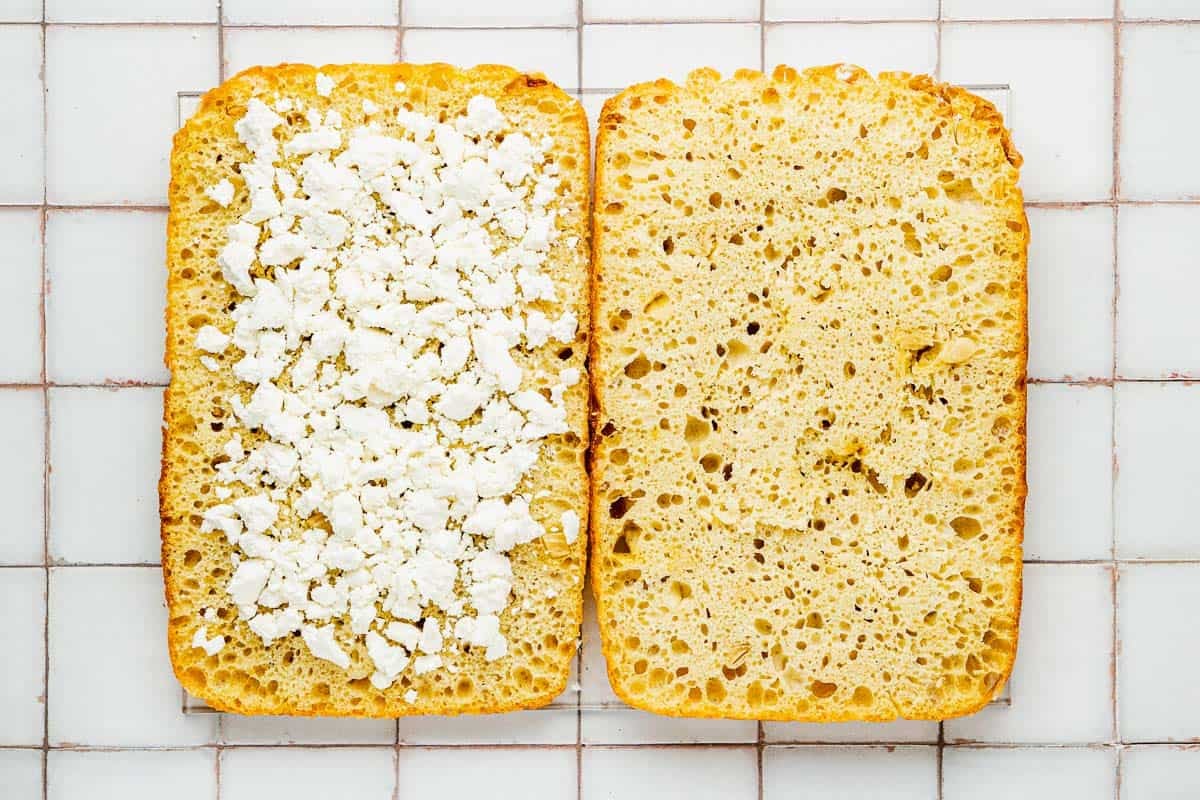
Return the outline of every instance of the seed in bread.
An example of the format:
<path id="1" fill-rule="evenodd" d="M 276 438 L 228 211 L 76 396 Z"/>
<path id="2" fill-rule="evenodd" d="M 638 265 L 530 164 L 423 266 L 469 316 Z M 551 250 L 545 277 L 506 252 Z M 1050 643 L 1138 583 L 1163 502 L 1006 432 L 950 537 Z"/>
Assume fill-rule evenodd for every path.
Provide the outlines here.
<path id="1" fill-rule="evenodd" d="M 246 713 L 372 715 L 506 710 L 548 703 L 565 685 L 581 614 L 582 542 L 565 540 L 586 507 L 582 462 L 586 393 L 578 327 L 585 324 L 587 127 L 579 104 L 541 78 L 501 67 L 347 66 L 250 69 L 208 95 L 175 142 L 169 239 L 167 420 L 161 498 L 172 660 L 183 685 L 218 708 Z"/>
<path id="2" fill-rule="evenodd" d="M 871 76 L 852 66 L 797 71 L 780 66 L 770 78 L 745 70 L 724 81 L 711 70 L 694 71 L 683 86 L 663 80 L 630 88 L 606 103 L 599 123 L 594 218 L 592 372 L 596 437 L 593 458 L 592 576 L 610 681 L 631 705 L 665 714 L 809 721 L 937 719 L 973 712 L 994 696 L 1009 673 L 1015 653 L 1020 592 L 1024 475 L 1027 227 L 1017 182 L 1020 160 L 993 106 L 963 90 L 900 72 Z"/>

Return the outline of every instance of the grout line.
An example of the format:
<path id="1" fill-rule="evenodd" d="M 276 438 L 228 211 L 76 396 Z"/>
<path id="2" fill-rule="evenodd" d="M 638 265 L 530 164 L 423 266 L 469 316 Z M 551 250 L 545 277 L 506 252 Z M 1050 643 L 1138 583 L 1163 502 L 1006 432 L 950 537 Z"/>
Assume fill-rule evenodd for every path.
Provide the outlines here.
<path id="1" fill-rule="evenodd" d="M 765 726 L 762 720 L 756 722 L 756 742 L 755 746 L 756 764 L 756 782 L 757 800 L 764 800 L 764 772 L 763 768 L 765 744 Z"/>
<path id="2" fill-rule="evenodd" d="M 224 0 L 217 0 L 217 51 L 219 84 L 224 83 L 226 77 L 225 50 Z"/>
<path id="3" fill-rule="evenodd" d="M 406 29 L 404 23 L 404 4 L 403 0 L 397 0 L 397 16 L 396 31 L 395 58 L 398 63 L 403 63 L 404 57 L 404 35 Z"/>
<path id="4" fill-rule="evenodd" d="M 1122 62 L 1121 55 L 1121 0 L 1113 0 L 1112 32 L 1113 36 L 1113 92 L 1111 197 L 1113 201 L 1112 224 L 1113 295 L 1112 302 L 1112 376 L 1115 381 L 1118 376 L 1118 302 L 1120 290 L 1118 248 L 1120 181 L 1119 155 L 1120 151 Z M 1111 736 L 1120 740 L 1118 681 L 1120 636 L 1119 621 L 1119 568 L 1117 554 L 1116 494 L 1119 468 L 1117 452 L 1116 421 L 1117 415 L 1117 392 L 1113 391 L 1110 400 L 1110 446 L 1111 462 L 1110 505 L 1112 620 L 1112 639 L 1110 660 L 1111 699 Z M 1119 750 L 1114 793 L 1116 800 L 1120 799 L 1120 779 L 1121 763 Z"/>
<path id="5" fill-rule="evenodd" d="M 943 0 L 938 0 L 937 14 L 935 32 L 935 61 L 934 76 L 937 81 L 942 81 L 942 69 L 943 47 L 942 43 L 943 33 L 943 23 L 944 19 L 943 10 Z"/>
<path id="6" fill-rule="evenodd" d="M 43 565 L 44 593 L 43 642 L 43 729 L 41 763 L 42 767 L 41 800 L 48 800 L 50 739 L 49 735 L 50 617 L 51 598 L 49 492 L 49 479 L 51 466 L 49 389 L 45 387 L 48 375 L 47 338 L 47 301 L 48 279 L 47 271 L 48 175 L 49 154 L 48 139 L 48 29 L 46 21 L 46 0 L 42 0 L 41 19 L 41 54 L 40 72 L 42 115 L 42 181 L 43 187 L 39 219 L 40 244 L 39 333 L 41 352 L 41 370 L 43 417 L 43 478 L 42 495 L 43 517 Z"/>
<path id="7" fill-rule="evenodd" d="M 760 0 L 758 22 L 759 27 L 760 65 L 760 71 L 766 74 L 766 32 L 767 28 L 765 18 L 765 10 L 766 0 Z"/>
<path id="8" fill-rule="evenodd" d="M 938 721 L 938 732 L 936 748 L 936 777 L 937 781 L 936 794 L 937 800 L 944 800 L 944 754 L 946 745 L 944 733 L 944 722 Z"/>

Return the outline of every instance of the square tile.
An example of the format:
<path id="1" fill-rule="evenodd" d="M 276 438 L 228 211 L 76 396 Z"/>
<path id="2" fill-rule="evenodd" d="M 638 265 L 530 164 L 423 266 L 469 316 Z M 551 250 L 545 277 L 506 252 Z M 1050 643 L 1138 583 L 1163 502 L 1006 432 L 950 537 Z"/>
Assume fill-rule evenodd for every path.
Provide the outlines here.
<path id="1" fill-rule="evenodd" d="M 0 564 L 39 565 L 44 562 L 44 508 L 43 485 L 45 470 L 43 393 L 41 389 L 0 389 L 0 506 L 6 510 L 4 523 L 0 528 Z"/>
<path id="2" fill-rule="evenodd" d="M 765 0 L 765 17 L 768 21 L 783 20 L 812 20 L 821 21 L 844 20 L 935 20 L 938 14 L 938 0 L 841 0 Z M 805 58 L 803 67 L 826 62 Z"/>
<path id="3" fill-rule="evenodd" d="M 1111 24 L 1098 23 L 945 24 L 942 33 L 942 79 L 959 84 L 1008 84 L 1011 88 L 1011 114 L 1006 121 L 1025 160 L 1021 174 L 1026 201 L 1073 201 L 1109 199 L 1112 187 L 1112 132 L 1113 32 Z"/>
<path id="4" fill-rule="evenodd" d="M 1014 19 L 1109 19 L 1113 16 L 1113 0 L 943 0 L 942 9 L 943 18 L 947 20 Z"/>
<path id="5" fill-rule="evenodd" d="M 438 27 L 470 26 L 475 27 L 574 26 L 577 21 L 576 0 L 524 0 L 518 3 L 498 4 L 488 0 L 406 0 L 403 5 L 403 22 L 405 26 Z"/>
<path id="6" fill-rule="evenodd" d="M 758 725 L 752 721 L 667 717 L 629 708 L 614 694 L 608 680 L 605 660 L 603 656 L 593 597 L 590 590 L 585 593 L 582 652 L 581 701 L 582 705 L 581 734 L 584 742 L 590 744 L 617 744 L 719 742 L 723 743 L 756 742 Z"/>
<path id="7" fill-rule="evenodd" d="M 160 558 L 160 527 L 158 511 L 158 483 L 161 461 L 162 390 L 155 388 L 51 388 L 50 395 L 51 436 L 50 513 L 50 554 L 54 563 L 158 563 Z"/>
<path id="8" fill-rule="evenodd" d="M 49 737 L 52 745 L 123 746 L 183 746 L 214 742 L 217 714 L 183 715 L 180 687 L 173 674 L 166 648 L 167 622 L 161 571 L 158 567 L 60 567 L 51 569 L 50 604 L 50 640 Z"/>
<path id="9" fill-rule="evenodd" d="M 872 743 L 936 743 L 938 738 L 938 723 L 934 721 L 898 720 L 884 723 L 858 722 L 826 723 L 764 723 L 764 734 L 766 742 L 829 743 L 863 744 Z"/>
<path id="10" fill-rule="evenodd" d="M 6 677 L 0 683 L 0 746 L 41 746 L 43 739 L 44 695 L 44 628 L 46 608 L 45 570 L 41 567 L 0 569 L 0 608 L 4 609 L 4 616 L 0 626 L 0 640 L 5 644 L 0 650 L 0 672 Z"/>
<path id="11" fill-rule="evenodd" d="M 599 118 L 605 101 L 614 96 L 616 92 L 607 91 L 597 92 L 593 91 L 581 94 L 580 99 L 588 119 L 589 130 L 591 134 L 593 154 L 594 155 L 595 140 L 597 133 Z"/>
<path id="12" fill-rule="evenodd" d="M 578 68 L 577 31 L 561 29 L 519 29 L 497 30 L 452 29 L 405 30 L 402 42 L 402 60 L 416 63 L 443 61 L 466 67 L 484 63 L 505 64 L 521 70 L 542 72 L 554 83 L 565 89 L 574 89 L 578 82 Z"/>
<path id="13" fill-rule="evenodd" d="M 0 750 L 0 792 L 6 797 L 25 799 L 41 798 L 43 790 L 42 759 L 43 755 L 40 750 L 15 750 Z"/>
<path id="14" fill-rule="evenodd" d="M 8 23 L 23 22 L 36 23 L 42 21 L 43 11 L 43 0 L 8 0 L 0 10 L 0 22 Z"/>
<path id="15" fill-rule="evenodd" d="M 491 800 L 526 800 L 530 798 L 562 798 L 575 796 L 577 781 L 577 757 L 574 748 L 532 749 L 491 749 L 473 750 L 469 748 L 433 749 L 409 747 L 399 750 L 397 796 L 401 798 L 487 798 Z"/>
<path id="16" fill-rule="evenodd" d="M 285 797 L 289 800 L 327 800 L 334 797 L 351 797 L 357 800 L 391 800 L 396 782 L 394 749 L 390 747 L 314 749 L 298 747 L 225 750 L 221 755 L 221 800 L 260 800 L 265 797 Z"/>
<path id="17" fill-rule="evenodd" d="M 1129 564 L 1121 566 L 1118 586 L 1119 630 L 1118 686 L 1120 733 L 1125 742 L 1200 741 L 1200 683 L 1196 679 L 1195 665 L 1200 661 L 1200 620 L 1194 610 L 1200 606 L 1200 564 Z"/>
<path id="18" fill-rule="evenodd" d="M 4 255 L 0 260 L 0 341 L 4 342 L 4 355 L 0 362 L 0 383 L 38 383 L 41 375 L 41 291 L 42 277 L 41 254 L 41 212 L 30 209 L 0 209 L 0 250 Z"/>
<path id="19" fill-rule="evenodd" d="M 1115 401 L 1117 475 L 1115 485 L 1115 525 L 1116 551 L 1119 558 L 1179 559 L 1200 557 L 1200 536 L 1193 505 L 1195 468 L 1192 459 L 1200 442 L 1200 418 L 1196 413 L 1200 399 L 1200 386 L 1176 383 L 1122 383 L 1117 386 Z"/>
<path id="20" fill-rule="evenodd" d="M 93 0 L 45 0 L 46 21 L 52 23 L 165 23 L 216 23 L 218 0 L 173 0 L 169 4 L 158 0 L 108 0 L 104 3 Z"/>
<path id="21" fill-rule="evenodd" d="M 1192 300 L 1200 290 L 1200 273 L 1196 270 L 1194 254 L 1200 245 L 1200 206 L 1121 206 L 1118 218 L 1118 241 L 1120 288 L 1117 309 L 1117 368 L 1119 376 L 1134 378 L 1162 378 L 1200 375 L 1200 352 L 1192 345 L 1200 335 L 1200 319 L 1195 312 Z"/>
<path id="22" fill-rule="evenodd" d="M 47 295 L 46 299 L 47 371 L 51 381 L 77 383 L 137 381 L 165 383 L 169 376 L 163 361 L 165 333 L 164 320 L 166 270 L 164 265 L 166 213 L 157 211 L 101 210 L 50 211 L 47 221 L 46 247 Z"/>
<path id="23" fill-rule="evenodd" d="M 1121 5 L 1122 18 L 1127 19 L 1182 19 L 1193 20 L 1200 19 L 1200 7 L 1191 0 L 1122 0 Z"/>
<path id="24" fill-rule="evenodd" d="M 308 0 L 302 3 L 281 3 L 276 0 L 224 0 L 222 5 L 223 21 L 229 25 L 258 25 L 262 24 L 288 26 L 293 25 L 395 25 L 399 22 L 399 3 L 394 0 Z"/>
<path id="25" fill-rule="evenodd" d="M 1113 736 L 1112 686 L 1113 642 L 1113 600 L 1112 567 L 1105 565 L 1026 565 L 1017 659 L 1011 681 L 1012 705 L 990 705 L 974 715 L 944 722 L 945 740 L 1050 744 L 1109 742 Z"/>
<path id="26" fill-rule="evenodd" d="M 684 25 L 588 25 L 583 29 L 583 87 L 620 89 L 635 83 L 651 81 L 663 76 L 680 83 L 692 69 L 709 65 L 727 77 L 739 68 L 759 69 L 761 62 L 761 38 L 758 24 L 701 23 Z"/>
<path id="27" fill-rule="evenodd" d="M 338 744 L 390 744 L 395 742 L 395 721 L 385 719 L 364 719 L 321 717 L 251 716 L 223 714 L 221 718 L 221 741 L 225 744 L 275 745 Z"/>
<path id="28" fill-rule="evenodd" d="M 1161 745 L 1133 747 L 1127 749 L 1122 753 L 1121 794 L 1122 800 L 1186 800 L 1200 796 L 1200 749 Z"/>
<path id="29" fill-rule="evenodd" d="M 635 21 L 658 22 L 681 20 L 736 21 L 757 21 L 759 16 L 759 0 L 719 0 L 698 4 L 690 0 L 656 0 L 652 4 L 641 0 L 583 0 L 583 14 L 585 22 Z"/>
<path id="30" fill-rule="evenodd" d="M 773 746 L 765 750 L 763 760 L 763 800 L 788 800 L 797 796 L 846 800 L 928 800 L 938 794 L 937 750 L 933 747 L 838 747 L 816 746 L 783 747 Z"/>
<path id="31" fill-rule="evenodd" d="M 937 63 L 936 24 L 930 23 L 834 24 L 796 24 L 769 25 L 766 34 L 766 63 L 769 71 L 777 64 L 787 64 L 801 67 L 842 62 L 856 64 L 873 73 L 901 70 L 916 73 L 932 73 Z"/>
<path id="32" fill-rule="evenodd" d="M 1120 196 L 1124 199 L 1161 200 L 1200 198 L 1200 154 L 1195 147 L 1193 132 L 1200 124 L 1200 109 L 1193 103 L 1179 102 L 1179 98 L 1191 92 L 1192 77 L 1200 71 L 1200 25 L 1123 25 L 1120 45 L 1123 66 L 1121 81 Z"/>
<path id="33" fill-rule="evenodd" d="M 1059 800 L 1063 798 L 1094 798 L 1101 800 L 1114 797 L 1116 789 L 1116 751 L 1109 748 L 981 748 L 947 747 L 943 762 L 943 800 Z"/>
<path id="34" fill-rule="evenodd" d="M 1112 387 L 1098 385 L 1034 384 L 1028 387 L 1028 497 L 1026 503 L 1024 554 L 1027 561 L 1111 559 L 1113 542 L 1112 509 Z"/>
<path id="35" fill-rule="evenodd" d="M 165 204 L 172 134 L 177 128 L 177 92 L 206 89 L 218 83 L 217 32 L 213 26 L 87 26 L 52 26 L 47 29 L 48 167 L 47 182 L 49 202 L 59 204 Z"/>
<path id="36" fill-rule="evenodd" d="M 1030 377 L 1056 380 L 1067 379 L 1081 380 L 1111 377 L 1112 359 L 1114 270 L 1113 239 L 1114 211 L 1107 207 L 1089 207 L 1078 209 L 1028 208 L 1027 213 L 1031 233 L 1028 274 L 1030 352 L 1028 369 Z"/>
<path id="37" fill-rule="evenodd" d="M 216 795 L 216 750 L 207 749 L 171 751 L 118 751 L 94 752 L 51 751 L 48 757 L 48 782 L 47 800 L 101 800 L 118 797 L 132 800 L 169 797 L 173 800 L 210 800 Z"/>
<path id="38" fill-rule="evenodd" d="M 753 746 L 736 747 L 607 749 L 603 748 L 586 748 L 582 756 L 582 796 L 590 800 L 611 800 L 652 797 L 656 800 L 691 800 L 698 797 L 720 798 L 724 800 L 754 800 L 757 796 L 757 755 Z"/>
<path id="39" fill-rule="evenodd" d="M 42 202 L 44 181 L 43 168 L 43 142 L 42 31 L 39 25 L 6 25 L 0 28 L 0 93 L 4 97 L 7 108 L 16 113 L 6 113 L 4 126 L 0 126 L 0 169 L 5 177 L 0 183 L 0 203 L 19 204 L 37 204 Z"/>
<path id="40" fill-rule="evenodd" d="M 224 76 L 230 77 L 252 66 L 286 63 L 304 63 L 316 65 L 347 63 L 387 63 L 396 61 L 397 34 L 394 29 L 372 28 L 233 28 L 224 30 L 224 57 L 222 68 Z"/>

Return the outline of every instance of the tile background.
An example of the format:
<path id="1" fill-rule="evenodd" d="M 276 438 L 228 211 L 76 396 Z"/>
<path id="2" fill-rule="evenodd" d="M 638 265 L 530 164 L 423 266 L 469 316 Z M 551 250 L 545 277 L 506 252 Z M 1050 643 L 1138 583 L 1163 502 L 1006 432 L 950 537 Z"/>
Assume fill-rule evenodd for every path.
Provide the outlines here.
<path id="1" fill-rule="evenodd" d="M 1200 224 L 1200 151 L 1192 143 L 1199 121 L 1192 76 L 1200 66 L 1200 4 L 1192 0 L 613 0 L 319 0 L 299 4 L 273 0 L 6 0 L 0 4 L 0 88 L 10 112 L 0 130 L 0 497 L 6 513 L 0 537 L 0 796 L 7 798 L 161 797 L 222 800 L 276 793 L 298 798 L 328 796 L 330 775 L 357 797 L 697 797 L 779 800 L 798 795 L 851 798 L 1108 798 L 1132 800 L 1196 796 L 1199 788 L 1200 698 L 1194 666 L 1200 659 L 1200 533 L 1193 513 L 1200 390 L 1197 236 Z M 247 65 L 280 61 L 394 60 L 505 61 L 542 70 L 579 95 L 594 123 L 604 99 L 626 83 L 711 65 L 723 69 L 846 60 L 992 87 L 1026 160 L 1023 182 L 1034 240 L 1030 256 L 1030 447 L 1026 590 L 1021 651 L 1007 701 L 957 721 L 830 725 L 671 720 L 613 706 L 589 608 L 577 684 L 554 709 L 499 718 L 378 721 L 264 718 L 185 712 L 161 642 L 164 621 L 154 509 L 162 345 L 163 222 L 170 136 L 199 93 Z"/>

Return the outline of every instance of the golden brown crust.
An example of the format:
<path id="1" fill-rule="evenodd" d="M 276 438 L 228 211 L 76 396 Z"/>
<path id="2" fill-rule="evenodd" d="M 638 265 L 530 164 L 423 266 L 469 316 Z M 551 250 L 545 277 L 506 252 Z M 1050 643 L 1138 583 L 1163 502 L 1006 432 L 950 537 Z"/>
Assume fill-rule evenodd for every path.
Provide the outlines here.
<path id="1" fill-rule="evenodd" d="M 1022 540 L 1026 486 L 1025 366 L 1028 354 L 1026 265 L 1029 233 L 1021 192 L 1014 179 L 1004 185 L 1003 207 L 1008 218 L 1021 220 L 1020 262 L 1012 264 L 1014 282 L 1019 283 L 1020 342 L 1016 355 L 1021 367 L 1012 387 L 1015 460 L 1019 465 L 1013 490 L 1007 494 L 1009 524 L 1004 552 L 1011 605 L 999 613 L 1011 623 L 1011 645 L 988 667 L 1000 676 L 990 690 L 981 688 L 975 694 L 943 694 L 939 700 L 902 709 L 893 704 L 892 713 L 868 712 L 848 705 L 833 709 L 821 704 L 801 714 L 789 709 L 753 708 L 720 702 L 663 703 L 656 697 L 631 691 L 627 675 L 619 670 L 624 650 L 622 625 L 604 611 L 607 544 L 599 510 L 594 510 L 589 529 L 591 584 L 600 609 L 598 617 L 610 681 L 616 694 L 632 707 L 672 716 L 823 722 L 860 720 L 883 721 L 894 719 L 937 720 L 973 713 L 991 701 L 1009 678 L 1015 656 L 1021 594 Z M 604 391 L 612 368 L 601 355 L 605 308 L 599 296 L 606 278 L 603 211 L 610 198 L 609 154 L 617 144 L 620 127 L 628 121 L 624 111 L 640 101 L 650 105 L 682 92 L 697 92 L 708 98 L 722 80 L 716 71 L 706 68 L 692 72 L 683 86 L 661 79 L 632 86 L 605 102 L 597 128 L 593 225 L 590 365 L 592 374 L 592 427 L 598 432 L 589 455 L 592 509 L 603 509 L 602 487 L 608 465 L 601 455 L 604 433 L 600 429 L 609 418 Z M 993 104 L 958 87 L 936 82 L 928 76 L 896 72 L 873 77 L 862 68 L 836 64 L 799 71 L 781 64 L 769 79 L 753 70 L 738 70 L 729 82 L 747 81 L 763 87 L 801 82 L 864 81 L 887 83 L 899 89 L 927 94 L 937 105 L 937 114 L 966 123 L 963 134 L 996 141 L 1013 169 L 1023 162 Z"/>
<path id="2" fill-rule="evenodd" d="M 188 483 L 190 473 L 206 468 L 205 459 L 220 454 L 206 430 L 213 418 L 197 419 L 197 403 L 217 397 L 216 379 L 196 374 L 198 353 L 193 345 L 196 297 L 204 297 L 210 311 L 220 310 L 220 296 L 233 299 L 215 267 L 216 246 L 205 234 L 205 216 L 216 211 L 200 192 L 222 178 L 237 179 L 228 160 L 205 160 L 221 150 L 235 150 L 247 157 L 232 128 L 250 97 L 286 92 L 314 104 L 323 102 L 310 90 L 318 70 L 336 81 L 340 91 L 361 98 L 389 93 L 397 81 L 409 85 L 402 98 L 385 101 L 422 111 L 427 103 L 459 114 L 470 95 L 493 96 L 506 114 L 554 133 L 563 200 L 559 217 L 561 236 L 552 253 L 570 282 L 565 303 L 578 314 L 582 331 L 588 327 L 583 264 L 590 234 L 587 226 L 589 154 L 586 116 L 578 102 L 540 75 L 493 64 L 464 70 L 445 64 L 282 66 L 249 68 L 205 95 L 195 115 L 175 136 L 171 160 L 167 246 L 166 363 L 173 377 L 163 396 L 165 429 L 159 493 L 165 590 L 169 610 L 168 643 L 173 668 L 184 689 L 219 710 L 237 713 L 393 717 L 427 713 L 449 714 L 502 712 L 544 706 L 565 689 L 582 615 L 582 589 L 586 543 L 583 536 L 572 546 L 561 543 L 557 554 L 537 540 L 512 552 L 518 585 L 538 579 L 569 587 L 552 601 L 539 598 L 539 609 L 556 633 L 530 651 L 538 665 L 530 672 L 516 654 L 488 664 L 477 653 L 451 687 L 432 678 L 398 682 L 385 692 L 373 689 L 363 674 L 351 675 L 281 640 L 265 648 L 244 623 L 224 615 L 216 626 L 229 640 L 219 655 L 206 657 L 189 643 L 198 623 L 197 608 L 225 603 L 223 580 L 206 572 L 228 562 L 228 545 L 200 544 L 198 509 L 207 503 Z M 582 454 L 587 445 L 586 378 L 567 394 L 569 433 L 547 446 L 543 461 L 558 456 L 576 476 L 565 502 L 588 519 Z M 253 668 L 243 669 L 244 653 L 261 654 Z M 582 353 L 555 364 L 584 367 Z M 419 700 L 411 704 L 403 700 L 407 688 L 419 689 Z M 463 677 L 474 679 L 473 691 L 461 692 Z"/>

